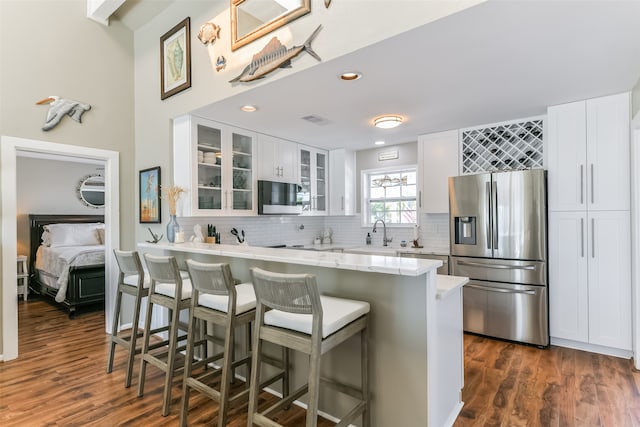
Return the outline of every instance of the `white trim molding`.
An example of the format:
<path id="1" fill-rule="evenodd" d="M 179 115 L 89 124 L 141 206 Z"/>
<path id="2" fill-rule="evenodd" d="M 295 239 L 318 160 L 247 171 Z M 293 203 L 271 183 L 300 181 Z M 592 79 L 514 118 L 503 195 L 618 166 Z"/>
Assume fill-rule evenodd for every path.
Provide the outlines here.
<path id="1" fill-rule="evenodd" d="M 6 361 L 18 358 L 18 327 L 16 273 L 17 233 L 16 229 L 17 207 L 16 180 L 17 172 L 16 159 L 19 153 L 31 152 L 72 157 L 83 159 L 104 161 L 105 168 L 105 250 L 107 255 L 120 246 L 119 203 L 119 153 L 114 151 L 5 136 L 0 138 L 0 186 L 2 198 L 1 202 L 2 273 L 2 359 Z M 113 288 L 117 278 L 117 266 L 112 256 L 106 256 L 105 269 L 105 331 L 110 334 L 112 321 L 115 292 Z"/>
<path id="2" fill-rule="evenodd" d="M 87 0 L 87 17 L 103 25 L 108 26 L 110 16 L 127 0 Z"/>
<path id="3" fill-rule="evenodd" d="M 640 259 L 640 112 L 633 119 L 631 124 L 630 147 L 631 196 L 631 260 L 632 270 L 631 274 L 632 282 L 632 328 L 634 368 L 640 370 Z"/>

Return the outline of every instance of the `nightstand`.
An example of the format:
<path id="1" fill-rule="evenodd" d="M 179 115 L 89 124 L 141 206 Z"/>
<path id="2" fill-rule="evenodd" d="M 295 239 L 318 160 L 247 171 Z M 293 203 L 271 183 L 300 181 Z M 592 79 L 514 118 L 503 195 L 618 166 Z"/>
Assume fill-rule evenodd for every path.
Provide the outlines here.
<path id="1" fill-rule="evenodd" d="M 24 301 L 27 301 L 28 291 L 28 275 L 27 260 L 27 256 L 21 255 L 17 255 L 17 277 L 18 295 L 23 294 L 24 298 Z"/>

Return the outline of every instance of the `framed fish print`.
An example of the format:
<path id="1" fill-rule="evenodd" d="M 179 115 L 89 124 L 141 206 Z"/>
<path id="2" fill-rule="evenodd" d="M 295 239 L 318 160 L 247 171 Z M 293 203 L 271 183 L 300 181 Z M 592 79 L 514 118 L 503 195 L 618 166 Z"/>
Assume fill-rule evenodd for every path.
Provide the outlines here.
<path id="1" fill-rule="evenodd" d="M 187 17 L 162 36 L 160 39 L 161 61 L 161 99 L 163 100 L 190 87 L 191 85 L 191 62 L 190 39 L 190 18 Z"/>
<path id="2" fill-rule="evenodd" d="M 161 214 L 160 191 L 159 193 L 161 176 L 160 173 L 160 166 L 139 171 L 139 223 L 161 223 Z"/>

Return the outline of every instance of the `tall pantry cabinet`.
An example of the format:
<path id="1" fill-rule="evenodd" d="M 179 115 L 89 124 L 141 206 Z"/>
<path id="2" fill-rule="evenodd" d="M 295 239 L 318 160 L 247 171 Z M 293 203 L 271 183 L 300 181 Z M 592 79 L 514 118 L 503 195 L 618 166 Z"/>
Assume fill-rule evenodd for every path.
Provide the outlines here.
<path id="1" fill-rule="evenodd" d="M 632 349 L 631 321 L 630 198 L 629 145 L 630 123 L 630 97 L 628 93 L 549 107 L 548 111 L 547 158 L 548 162 L 550 334 L 553 340 L 580 347 L 587 345 L 604 347 L 600 351 L 621 354 Z"/>

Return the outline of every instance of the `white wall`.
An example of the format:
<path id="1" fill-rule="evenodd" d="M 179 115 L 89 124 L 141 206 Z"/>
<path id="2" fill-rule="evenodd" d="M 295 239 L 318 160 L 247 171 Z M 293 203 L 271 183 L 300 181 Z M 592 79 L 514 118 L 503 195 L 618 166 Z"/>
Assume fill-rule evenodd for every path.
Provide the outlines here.
<path id="1" fill-rule="evenodd" d="M 361 212 L 362 207 L 361 202 L 362 193 L 361 172 L 364 170 L 377 169 L 390 167 L 405 166 L 417 166 L 418 159 L 417 154 L 417 142 L 409 143 L 391 146 L 384 146 L 356 152 L 356 212 Z M 378 157 L 379 153 L 389 152 L 390 151 L 398 151 L 398 159 L 380 161 Z"/>
<path id="2" fill-rule="evenodd" d="M 17 157 L 17 215 L 18 253 L 28 255 L 30 251 L 29 244 L 29 214 L 104 214 L 104 208 L 92 208 L 85 205 L 78 199 L 76 189 L 80 180 L 87 175 L 104 174 L 104 167 L 92 164 L 41 159 L 25 157 Z"/>
<path id="3" fill-rule="evenodd" d="M 294 40 L 311 33 L 320 23 L 324 26 L 322 32 L 314 42 L 314 50 L 326 61 L 455 12 L 481 2 L 476 0 L 448 2 L 435 1 L 391 0 L 378 1 L 362 0 L 334 1 L 329 8 L 325 8 L 323 0 L 311 0 L 311 13 L 272 33 L 234 52 L 230 51 L 229 2 L 207 2 L 192 0 L 182 0 L 174 3 L 135 33 L 136 169 L 144 169 L 155 166 L 162 167 L 162 185 L 172 184 L 172 164 L 171 119 L 209 104 L 304 70 L 318 63 L 307 54 L 297 58 L 292 68 L 270 74 L 268 78 L 246 85 L 231 85 L 227 81 L 236 76 L 251 60 L 251 56 L 273 36 L 277 36 L 283 44 L 290 46 Z M 192 87 L 165 100 L 160 100 L 159 37 L 187 16 L 191 18 Z M 200 26 L 211 19 L 221 27 L 220 38 L 214 45 L 206 47 L 196 38 Z M 212 64 L 219 55 L 225 56 L 228 66 L 223 72 L 215 72 Z M 139 241 L 148 237 L 147 227 L 142 224 L 137 227 L 136 237 Z M 282 95 L 295 98 L 295 94 Z M 166 202 L 162 210 L 167 211 Z"/>
<path id="4" fill-rule="evenodd" d="M 0 0 L 0 112 L 0 135 L 117 151 L 120 159 L 120 175 L 121 237 L 124 247 L 134 247 L 134 225 L 136 221 L 134 199 L 134 140 L 133 33 L 119 22 L 113 22 L 108 28 L 86 18 L 86 0 Z M 67 117 L 55 128 L 47 132 L 41 129 L 47 114 L 48 107 L 34 104 L 51 94 L 78 100 L 91 104 L 93 108 L 84 114 L 81 125 Z"/>

